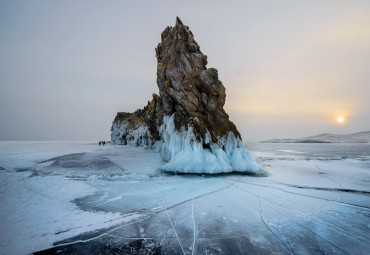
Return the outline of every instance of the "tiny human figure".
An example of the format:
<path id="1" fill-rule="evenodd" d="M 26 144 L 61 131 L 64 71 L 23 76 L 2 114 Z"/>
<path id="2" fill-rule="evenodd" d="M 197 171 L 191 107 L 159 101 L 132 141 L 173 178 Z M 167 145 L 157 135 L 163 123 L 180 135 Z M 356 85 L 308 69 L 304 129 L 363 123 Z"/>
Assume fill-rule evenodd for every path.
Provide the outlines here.
<path id="1" fill-rule="evenodd" d="M 99 146 L 101 146 L 102 142 L 100 140 L 99 142 Z"/>
<path id="2" fill-rule="evenodd" d="M 103 143 L 103 147 L 104 146 L 106 142 L 105 141 L 101 142 Z"/>

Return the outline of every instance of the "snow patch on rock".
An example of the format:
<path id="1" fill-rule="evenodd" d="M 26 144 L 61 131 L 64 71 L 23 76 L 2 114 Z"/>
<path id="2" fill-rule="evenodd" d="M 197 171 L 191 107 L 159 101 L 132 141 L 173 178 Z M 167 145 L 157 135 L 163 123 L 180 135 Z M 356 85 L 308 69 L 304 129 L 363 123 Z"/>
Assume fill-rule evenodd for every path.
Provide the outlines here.
<path id="1" fill-rule="evenodd" d="M 151 139 L 151 135 L 147 126 L 143 125 L 138 126 L 137 129 L 130 129 L 128 125 L 127 121 L 119 122 L 121 121 L 116 121 L 112 123 L 111 144 L 122 145 L 128 145 L 137 146 L 145 148 L 151 148 L 156 142 Z"/>

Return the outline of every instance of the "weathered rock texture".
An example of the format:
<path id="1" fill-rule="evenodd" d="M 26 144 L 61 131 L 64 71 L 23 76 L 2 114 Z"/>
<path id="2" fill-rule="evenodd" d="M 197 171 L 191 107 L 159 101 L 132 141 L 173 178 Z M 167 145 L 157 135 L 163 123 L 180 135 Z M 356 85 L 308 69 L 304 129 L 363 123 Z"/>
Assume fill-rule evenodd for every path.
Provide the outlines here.
<path id="1" fill-rule="evenodd" d="M 177 16 L 175 27 L 166 27 L 161 36 L 161 41 L 156 48 L 157 66 L 157 83 L 159 90 L 159 96 L 153 93 L 153 98 L 144 109 L 131 113 L 118 113 L 113 123 L 111 141 L 115 144 L 128 144 L 142 146 L 155 146 L 162 151 L 163 158 L 167 161 L 171 161 L 177 152 L 163 153 L 163 151 L 171 151 L 170 139 L 172 139 L 171 145 L 175 143 L 173 139 L 190 139 L 192 143 L 200 144 L 203 148 L 212 149 L 213 154 L 217 148 L 225 149 L 225 143 L 232 140 L 236 149 L 242 146 L 240 134 L 223 108 L 226 97 L 225 88 L 219 79 L 217 70 L 213 68 L 207 68 L 207 57 L 201 52 L 200 48 L 188 26 L 184 25 Z M 173 136 L 174 132 L 181 134 L 187 131 L 187 135 Z M 175 145 L 181 147 L 183 151 L 186 143 Z M 169 125 L 174 125 L 175 129 L 169 129 Z M 232 157 L 230 152 L 228 157 Z"/>
<path id="2" fill-rule="evenodd" d="M 218 73 L 216 69 L 212 68 L 207 69 L 207 57 L 201 51 L 189 27 L 183 25 L 179 18 L 177 18 L 175 27 L 167 27 L 162 34 L 162 42 L 156 47 L 157 65 L 157 83 L 159 88 L 163 106 L 163 111 L 165 115 L 170 115 L 175 114 L 174 119 L 176 130 L 187 129 L 189 124 L 193 126 L 196 137 L 204 141 L 208 130 L 213 142 L 218 142 L 218 137 L 222 137 L 230 132 L 234 133 L 236 137 L 240 138 L 240 135 L 235 126 L 230 120 L 223 108 L 226 96 L 225 89 L 222 83 L 218 78 Z"/>

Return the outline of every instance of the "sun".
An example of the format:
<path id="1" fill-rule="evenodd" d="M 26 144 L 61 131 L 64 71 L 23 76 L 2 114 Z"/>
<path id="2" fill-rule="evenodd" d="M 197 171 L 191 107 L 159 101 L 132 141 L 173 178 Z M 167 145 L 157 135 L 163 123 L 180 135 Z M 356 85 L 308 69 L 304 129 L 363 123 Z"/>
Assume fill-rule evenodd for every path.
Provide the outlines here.
<path id="1" fill-rule="evenodd" d="M 343 124 L 344 122 L 344 117 L 340 116 L 338 118 L 337 116 L 337 121 L 339 124 Z"/>

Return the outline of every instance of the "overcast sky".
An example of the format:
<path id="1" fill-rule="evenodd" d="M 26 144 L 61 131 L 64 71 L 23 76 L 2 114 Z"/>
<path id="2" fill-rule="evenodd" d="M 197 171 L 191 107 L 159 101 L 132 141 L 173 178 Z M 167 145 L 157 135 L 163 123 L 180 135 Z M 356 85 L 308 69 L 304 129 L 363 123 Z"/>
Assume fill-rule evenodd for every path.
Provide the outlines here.
<path id="1" fill-rule="evenodd" d="M 226 88 L 226 110 L 246 141 L 256 141 L 273 138 L 301 137 L 321 133 L 349 133 L 370 130 L 370 1 L 311 0 L 305 1 L 284 0 L 280 1 L 117 1 L 0 1 L 0 140 L 109 140 L 111 123 L 117 111 L 133 111 L 146 105 L 152 93 L 157 93 L 155 47 L 160 41 L 160 33 L 169 25 L 174 26 L 176 16 L 180 17 L 185 25 L 189 26 L 202 50 L 208 56 L 209 66 L 218 69 L 220 79 Z M 345 117 L 345 123 L 340 125 L 335 121 L 338 116 Z"/>

